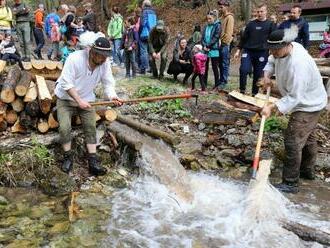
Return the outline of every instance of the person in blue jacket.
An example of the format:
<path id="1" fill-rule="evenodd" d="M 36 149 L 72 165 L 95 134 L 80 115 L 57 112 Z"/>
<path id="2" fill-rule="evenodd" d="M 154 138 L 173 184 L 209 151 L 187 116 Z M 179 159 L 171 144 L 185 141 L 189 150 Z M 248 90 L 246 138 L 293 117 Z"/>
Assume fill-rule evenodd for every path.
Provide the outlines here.
<path id="1" fill-rule="evenodd" d="M 219 50 L 220 46 L 219 46 L 221 31 L 221 25 L 217 17 L 217 13 L 214 11 L 212 11 L 207 14 L 207 24 L 204 28 L 202 34 L 202 44 L 204 53 L 206 54 L 208 58 L 206 64 L 205 81 L 205 86 L 207 86 L 208 70 L 210 60 L 211 61 L 213 73 L 214 73 L 214 79 L 215 83 L 213 89 L 217 89 L 220 85 L 219 59 Z"/>
<path id="2" fill-rule="evenodd" d="M 57 8 L 53 8 L 51 13 L 46 16 L 45 23 L 45 32 L 48 39 L 51 39 L 51 35 L 52 23 L 58 23 L 56 24 L 60 25 L 60 18 L 58 14 L 57 15 L 58 10 Z M 48 50 L 47 55 L 48 59 L 51 60 L 51 57 L 53 52 L 53 48 L 51 46 Z"/>
<path id="3" fill-rule="evenodd" d="M 307 21 L 303 18 L 301 17 L 302 9 L 300 5 L 294 5 L 291 9 L 289 19 L 283 22 L 279 25 L 279 29 L 287 29 L 291 27 L 291 25 L 297 25 L 298 29 L 298 35 L 296 39 L 295 38 L 295 42 L 297 42 L 304 46 L 305 49 L 308 49 L 309 45 L 309 25 Z"/>

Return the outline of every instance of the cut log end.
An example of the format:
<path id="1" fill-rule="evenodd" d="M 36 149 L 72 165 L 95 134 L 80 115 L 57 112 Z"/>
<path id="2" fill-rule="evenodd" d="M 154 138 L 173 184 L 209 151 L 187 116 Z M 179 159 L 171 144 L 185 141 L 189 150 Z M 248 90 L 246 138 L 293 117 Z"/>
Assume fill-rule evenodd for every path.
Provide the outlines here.
<path id="1" fill-rule="evenodd" d="M 11 125 L 15 124 L 16 120 L 17 121 L 18 117 L 17 113 L 14 110 L 10 109 L 12 110 L 7 110 L 5 118 L 6 122 Z"/>
<path id="2" fill-rule="evenodd" d="M 19 118 L 11 128 L 11 132 L 14 133 L 26 133 L 27 130 L 20 124 L 20 121 Z"/>
<path id="3" fill-rule="evenodd" d="M 37 127 L 38 131 L 42 133 L 44 133 L 48 132 L 49 128 L 48 122 L 46 120 L 42 119 L 41 118 L 38 122 Z"/>

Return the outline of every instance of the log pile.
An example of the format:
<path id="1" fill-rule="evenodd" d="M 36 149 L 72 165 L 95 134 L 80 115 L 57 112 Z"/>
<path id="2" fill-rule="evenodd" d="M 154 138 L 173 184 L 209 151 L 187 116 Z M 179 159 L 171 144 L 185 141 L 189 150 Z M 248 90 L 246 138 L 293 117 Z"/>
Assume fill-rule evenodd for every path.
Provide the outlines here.
<path id="1" fill-rule="evenodd" d="M 42 77 L 38 76 L 34 77 L 29 71 L 21 71 L 18 66 L 14 66 L 9 69 L 7 75 L 1 86 L 0 97 L 0 131 L 10 131 L 13 133 L 24 133 L 32 129 L 36 129 L 43 133 L 47 132 L 49 130 L 49 126 L 47 122 L 48 118 L 51 113 L 51 109 L 55 103 L 52 97 L 54 93 L 55 82 L 46 80 Z M 57 126 L 52 123 L 52 127 Z"/>

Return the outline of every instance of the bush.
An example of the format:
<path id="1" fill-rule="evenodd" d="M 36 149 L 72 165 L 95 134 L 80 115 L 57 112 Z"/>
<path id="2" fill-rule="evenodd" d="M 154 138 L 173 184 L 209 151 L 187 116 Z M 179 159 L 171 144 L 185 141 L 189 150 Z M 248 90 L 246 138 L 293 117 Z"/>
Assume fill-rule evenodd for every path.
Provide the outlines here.
<path id="1" fill-rule="evenodd" d="M 286 129 L 288 124 L 288 119 L 284 116 L 273 116 L 269 118 L 268 118 L 265 123 L 265 129 L 264 127 L 265 132 L 277 132 Z"/>

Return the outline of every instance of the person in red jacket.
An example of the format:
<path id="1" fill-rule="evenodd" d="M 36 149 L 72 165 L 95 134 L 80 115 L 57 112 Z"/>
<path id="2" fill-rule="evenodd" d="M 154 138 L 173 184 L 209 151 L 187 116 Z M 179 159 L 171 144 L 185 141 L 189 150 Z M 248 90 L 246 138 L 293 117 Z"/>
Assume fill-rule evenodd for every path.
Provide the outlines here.
<path id="1" fill-rule="evenodd" d="M 36 43 L 36 49 L 32 52 L 34 52 L 34 56 L 39 59 L 42 59 L 41 52 L 42 49 L 45 43 L 45 41 L 43 31 L 44 21 L 43 23 L 44 13 L 44 6 L 43 4 L 39 4 L 38 8 L 35 12 L 35 20 L 34 35 Z"/>
<path id="2" fill-rule="evenodd" d="M 193 64 L 193 70 L 194 74 L 192 78 L 192 85 L 191 90 L 194 90 L 195 88 L 195 80 L 198 75 L 199 79 L 201 86 L 202 93 L 204 93 L 206 88 L 205 79 L 206 66 L 207 56 L 206 54 L 202 53 L 202 45 L 198 45 L 200 44 L 194 46 L 193 51 L 194 54 L 192 62 Z"/>

